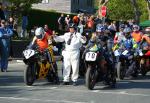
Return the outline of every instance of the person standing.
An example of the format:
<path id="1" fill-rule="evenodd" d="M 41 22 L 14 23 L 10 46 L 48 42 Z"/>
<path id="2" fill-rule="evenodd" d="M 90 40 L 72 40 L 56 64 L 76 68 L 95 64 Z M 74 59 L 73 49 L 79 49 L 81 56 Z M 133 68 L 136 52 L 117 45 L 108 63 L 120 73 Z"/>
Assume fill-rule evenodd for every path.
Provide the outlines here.
<path id="1" fill-rule="evenodd" d="M 1 52 L 0 56 L 1 54 L 0 67 L 2 72 L 7 72 L 8 64 L 9 51 L 10 47 L 10 38 L 13 34 L 13 31 L 9 28 L 8 28 L 6 23 L 5 20 L 3 20 L 1 21 L 0 34 L 0 50 L 1 50 L 0 54 Z"/>
<path id="2" fill-rule="evenodd" d="M 59 28 L 60 31 L 63 32 L 65 28 L 65 19 L 64 14 L 61 14 L 61 15 L 58 20 Z"/>
<path id="3" fill-rule="evenodd" d="M 5 20 L 5 15 L 3 10 L 2 7 L 3 6 L 1 2 L 0 5 L 0 18 L 1 20 Z"/>
<path id="4" fill-rule="evenodd" d="M 52 31 L 48 26 L 46 23 L 44 26 L 44 30 L 50 37 L 52 35 Z"/>
<path id="5" fill-rule="evenodd" d="M 21 38 L 26 37 L 25 34 L 26 29 L 28 24 L 28 20 L 27 13 L 23 13 L 22 22 L 22 28 L 20 36 Z"/>
<path id="6" fill-rule="evenodd" d="M 64 63 L 63 66 L 64 64 L 63 77 L 63 85 L 69 85 L 69 78 L 71 70 L 72 67 L 72 75 L 71 77 L 73 78 L 71 78 L 73 82 L 74 87 L 76 85 L 77 85 L 78 74 L 79 70 L 79 60 L 80 52 L 80 48 L 82 44 L 82 43 L 86 43 L 86 37 L 83 36 L 79 33 L 75 31 L 76 25 L 75 27 L 75 23 L 74 25 L 73 23 L 69 25 L 69 32 L 65 33 L 64 35 L 60 36 L 53 35 L 55 41 L 58 42 L 65 42 L 65 48 L 63 52 Z M 54 32 L 53 34 L 55 34 Z"/>

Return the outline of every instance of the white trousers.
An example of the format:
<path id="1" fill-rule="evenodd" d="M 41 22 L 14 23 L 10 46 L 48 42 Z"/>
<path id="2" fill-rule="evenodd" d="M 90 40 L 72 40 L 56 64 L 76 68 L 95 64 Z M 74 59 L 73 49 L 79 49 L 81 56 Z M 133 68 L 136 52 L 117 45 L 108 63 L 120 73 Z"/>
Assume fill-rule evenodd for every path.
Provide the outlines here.
<path id="1" fill-rule="evenodd" d="M 64 51 L 63 58 L 64 56 L 64 62 L 63 67 L 64 65 L 63 72 L 63 81 L 65 82 L 69 82 L 71 69 L 72 67 L 72 73 L 71 78 L 73 82 L 76 82 L 78 78 L 79 68 L 79 61 L 80 51 Z"/>

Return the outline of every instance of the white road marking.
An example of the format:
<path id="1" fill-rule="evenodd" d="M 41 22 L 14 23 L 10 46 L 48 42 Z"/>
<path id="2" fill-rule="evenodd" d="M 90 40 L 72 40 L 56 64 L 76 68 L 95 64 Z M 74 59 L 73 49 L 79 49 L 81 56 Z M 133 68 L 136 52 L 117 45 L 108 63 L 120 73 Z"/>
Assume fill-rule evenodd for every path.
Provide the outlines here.
<path id="1" fill-rule="evenodd" d="M 17 100 L 30 101 L 39 101 L 44 102 L 42 101 L 47 102 L 52 102 L 61 103 L 59 102 L 68 103 L 89 103 L 87 102 L 78 102 L 74 101 L 62 100 L 49 100 L 43 99 L 29 98 L 25 98 L 11 97 L 0 97 L 0 99 L 13 100 Z"/>
<path id="2" fill-rule="evenodd" d="M 15 60 L 19 63 L 23 63 L 23 60 Z"/>
<path id="3" fill-rule="evenodd" d="M 102 90 L 84 90 L 70 89 L 64 88 L 54 87 L 50 87 L 36 86 L 0 86 L 0 88 L 9 88 L 7 89 L 14 88 L 23 88 L 38 89 L 43 90 L 47 89 L 57 91 L 63 91 L 72 92 L 76 92 L 89 93 L 90 92 L 100 94 L 111 94 L 115 95 L 113 94 L 117 95 L 121 95 L 134 96 L 139 96 L 150 97 L 150 95 L 146 94 L 138 93 L 130 93 L 126 91 L 115 91 L 113 92 L 109 91 L 111 92 L 107 91 L 106 92 Z"/>

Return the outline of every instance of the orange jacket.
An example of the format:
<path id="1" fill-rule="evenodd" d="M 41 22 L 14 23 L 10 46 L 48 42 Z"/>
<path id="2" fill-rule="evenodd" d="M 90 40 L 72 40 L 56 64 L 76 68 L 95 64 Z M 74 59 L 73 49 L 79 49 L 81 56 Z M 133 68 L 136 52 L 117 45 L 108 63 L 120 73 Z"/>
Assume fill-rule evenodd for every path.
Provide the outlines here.
<path id="1" fill-rule="evenodd" d="M 135 43 L 139 43 L 142 39 L 143 34 L 140 32 L 134 32 L 131 34 L 132 38 L 137 42 Z"/>
<path id="2" fill-rule="evenodd" d="M 40 39 L 36 39 L 36 43 L 39 47 L 41 51 L 47 48 L 48 48 L 48 42 L 49 34 L 48 36 L 47 32 L 42 40 Z"/>

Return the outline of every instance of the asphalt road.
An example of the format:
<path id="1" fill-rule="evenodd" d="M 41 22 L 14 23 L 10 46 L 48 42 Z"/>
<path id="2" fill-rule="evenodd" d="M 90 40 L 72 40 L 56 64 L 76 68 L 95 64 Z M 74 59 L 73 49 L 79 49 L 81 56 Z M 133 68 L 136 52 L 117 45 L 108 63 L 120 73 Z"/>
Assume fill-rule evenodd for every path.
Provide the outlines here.
<path id="1" fill-rule="evenodd" d="M 26 67 L 26 65 L 24 65 L 24 63 L 13 61 L 9 63 L 9 65 L 8 72 L 4 73 L 0 72 L 0 103 L 51 103 L 150 103 L 150 74 L 145 77 L 140 76 L 137 78 L 133 80 L 127 79 L 120 81 L 119 80 L 115 89 L 104 88 L 106 87 L 101 84 L 98 84 L 95 88 L 94 90 L 89 90 L 85 87 L 84 83 L 84 79 L 79 79 L 79 85 L 77 86 L 73 86 L 71 85 L 67 86 L 50 84 L 45 80 L 39 80 L 35 82 L 33 86 L 26 86 L 23 80 L 23 72 Z M 59 75 L 62 79 L 61 70 L 59 70 Z M 61 64 L 62 63 L 58 62 L 59 68 L 61 68 Z"/>

